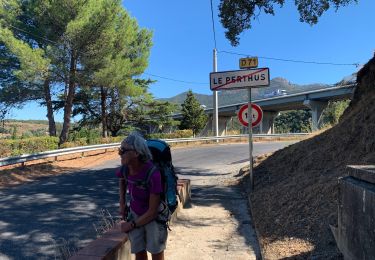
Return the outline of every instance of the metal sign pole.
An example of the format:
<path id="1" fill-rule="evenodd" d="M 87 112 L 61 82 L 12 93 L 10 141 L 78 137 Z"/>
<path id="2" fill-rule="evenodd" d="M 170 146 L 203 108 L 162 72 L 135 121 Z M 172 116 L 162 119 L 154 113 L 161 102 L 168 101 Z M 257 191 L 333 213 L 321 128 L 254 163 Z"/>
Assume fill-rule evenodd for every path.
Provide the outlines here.
<path id="1" fill-rule="evenodd" d="M 246 107 L 245 106 L 239 111 L 238 116 L 241 124 L 246 126 L 246 122 L 245 118 L 247 117 L 247 122 L 249 137 L 249 164 L 250 190 L 254 191 L 253 160 L 253 149 L 252 130 L 253 120 L 251 98 L 251 87 L 265 87 L 270 85 L 270 77 L 269 68 L 253 68 L 258 67 L 258 57 L 251 57 L 240 59 L 240 68 L 244 70 L 216 72 L 216 49 L 214 49 L 214 72 L 210 73 L 210 88 L 214 93 L 219 90 L 227 90 L 241 88 L 248 88 L 248 110 L 246 115 L 245 111 Z M 256 126 L 262 119 L 262 109 L 258 106 L 254 109 L 258 112 L 255 114 L 257 118 L 253 121 Z M 218 99 L 214 99 L 214 114 L 217 114 L 215 107 L 217 107 L 216 103 Z M 215 127 L 218 123 L 217 119 L 214 123 Z M 215 130 L 218 131 L 218 125 Z"/>
<path id="2" fill-rule="evenodd" d="M 218 91 L 213 91 L 213 129 L 213 133 L 216 138 L 219 134 L 218 123 Z M 213 51 L 213 72 L 217 72 L 217 52 L 216 47 Z M 219 141 L 218 139 L 217 142 Z"/>
<path id="3" fill-rule="evenodd" d="M 253 161 L 252 152 L 253 148 L 252 135 L 252 121 L 253 116 L 252 115 L 251 96 L 251 87 L 248 87 L 248 127 L 249 139 L 248 137 L 249 143 L 249 171 L 250 185 L 250 189 L 252 192 L 254 187 L 253 178 Z"/>

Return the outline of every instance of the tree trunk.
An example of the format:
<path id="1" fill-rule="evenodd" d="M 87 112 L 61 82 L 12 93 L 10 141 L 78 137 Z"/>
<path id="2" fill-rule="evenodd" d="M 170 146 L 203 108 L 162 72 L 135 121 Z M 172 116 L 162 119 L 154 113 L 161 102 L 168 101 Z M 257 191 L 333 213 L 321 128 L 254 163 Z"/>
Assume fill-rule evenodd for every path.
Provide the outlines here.
<path id="1" fill-rule="evenodd" d="M 116 136 L 117 131 L 115 130 L 116 120 L 115 105 L 116 101 L 115 94 L 115 90 L 113 87 L 110 91 L 111 102 L 110 103 L 110 114 L 112 115 L 111 118 L 109 129 L 110 129 L 111 135 L 112 137 Z"/>
<path id="2" fill-rule="evenodd" d="M 108 136 L 107 118 L 106 108 L 107 90 L 106 88 L 102 87 L 101 88 L 101 103 L 102 121 L 102 137 L 105 138 Z"/>
<path id="3" fill-rule="evenodd" d="M 50 90 L 50 85 L 49 87 L 50 82 L 48 78 L 44 81 L 44 95 L 46 103 L 47 109 L 47 115 L 49 126 L 49 135 L 52 136 L 57 136 L 56 133 L 56 126 L 53 113 L 52 100 Z"/>
<path id="4" fill-rule="evenodd" d="M 76 73 L 77 60 L 76 53 L 75 51 L 72 51 L 70 63 L 69 80 L 68 88 L 68 92 L 65 103 L 64 110 L 64 118 L 63 127 L 60 135 L 59 142 L 59 147 L 68 140 L 68 135 L 70 127 L 70 122 L 72 110 L 74 95 L 75 95 Z"/>

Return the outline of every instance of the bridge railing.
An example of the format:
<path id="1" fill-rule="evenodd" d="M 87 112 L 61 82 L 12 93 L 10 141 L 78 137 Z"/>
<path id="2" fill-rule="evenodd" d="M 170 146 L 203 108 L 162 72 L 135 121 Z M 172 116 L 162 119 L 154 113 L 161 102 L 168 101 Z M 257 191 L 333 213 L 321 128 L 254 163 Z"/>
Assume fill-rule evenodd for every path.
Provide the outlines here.
<path id="1" fill-rule="evenodd" d="M 0 167 L 9 165 L 18 164 L 24 164 L 27 162 L 38 160 L 51 158 L 55 157 L 55 161 L 60 156 L 81 153 L 118 148 L 120 145 L 120 143 L 113 143 L 111 144 L 104 144 L 85 146 L 48 151 L 32 154 L 25 154 L 20 156 L 12 157 L 0 158 Z M 243 135 L 233 135 L 225 136 L 207 137 L 189 138 L 167 139 L 162 139 L 172 145 L 181 143 L 200 142 L 205 142 L 224 141 L 232 139 L 242 139 L 248 137 L 247 133 Z M 307 133 L 292 133 L 288 134 L 254 134 L 252 138 L 267 139 L 292 138 L 300 137 L 308 135 Z"/>

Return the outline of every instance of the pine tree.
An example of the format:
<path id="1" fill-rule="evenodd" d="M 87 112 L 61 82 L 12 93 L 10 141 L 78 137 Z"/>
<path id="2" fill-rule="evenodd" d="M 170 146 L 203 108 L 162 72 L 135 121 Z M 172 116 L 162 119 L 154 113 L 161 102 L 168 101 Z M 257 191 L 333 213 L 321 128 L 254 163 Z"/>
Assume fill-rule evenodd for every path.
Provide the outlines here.
<path id="1" fill-rule="evenodd" d="M 59 146 L 68 140 L 71 118 L 76 101 L 83 90 L 87 93 L 91 91 L 87 97 L 99 97 L 101 110 L 100 118 L 103 126 L 103 137 L 108 129 L 107 122 L 111 122 L 107 111 L 118 110 L 117 101 L 122 102 L 128 96 L 138 96 L 143 94 L 144 90 L 135 84 L 132 77 L 143 73 L 148 64 L 149 53 L 152 43 L 152 34 L 149 30 L 139 28 L 135 19 L 130 17 L 121 5 L 121 0 L 34 0 L 28 1 L 14 0 L 0 1 L 0 58 L 5 58 L 9 63 L 0 63 L 0 83 L 11 82 L 12 84 L 0 84 L 0 116 L 16 105 L 21 105 L 32 100 L 40 100 L 47 108 L 48 119 L 54 126 L 53 109 L 63 108 L 64 114 L 64 121 L 59 140 Z M 52 93 L 56 93 L 60 100 L 52 101 Z M 57 133 L 52 128 L 50 133 Z M 33 91 L 28 91 L 31 85 Z M 61 86 L 66 89 L 61 92 Z M 53 92 L 51 87 L 56 88 Z"/>
<path id="2" fill-rule="evenodd" d="M 180 125 L 180 129 L 192 129 L 193 131 L 194 136 L 196 135 L 203 129 L 207 122 L 207 116 L 204 112 L 204 109 L 203 109 L 191 90 L 187 91 L 187 96 L 184 102 L 181 106 L 182 106 L 182 112 L 183 118 Z"/>

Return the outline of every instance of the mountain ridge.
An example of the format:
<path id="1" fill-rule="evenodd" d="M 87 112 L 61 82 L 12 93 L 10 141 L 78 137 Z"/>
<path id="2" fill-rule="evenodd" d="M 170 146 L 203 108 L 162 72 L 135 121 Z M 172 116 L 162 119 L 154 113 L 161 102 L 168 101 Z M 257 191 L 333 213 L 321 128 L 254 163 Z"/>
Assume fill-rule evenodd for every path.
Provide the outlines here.
<path id="1" fill-rule="evenodd" d="M 279 89 L 286 90 L 288 94 L 291 94 L 301 92 L 308 91 L 336 86 L 336 84 L 334 85 L 318 83 L 309 84 L 301 85 L 292 83 L 286 79 L 281 77 L 276 77 L 271 80 L 269 87 L 256 88 L 252 88 L 252 100 L 264 98 L 264 94 L 270 93 Z M 232 90 L 219 91 L 218 98 L 219 106 L 221 106 L 238 103 L 245 102 L 248 100 L 248 89 L 234 89 Z M 193 93 L 201 105 L 203 105 L 209 108 L 213 108 L 212 95 Z M 173 97 L 167 98 L 163 98 L 157 99 L 162 101 L 166 101 L 177 104 L 182 104 L 186 98 L 187 90 Z"/>

